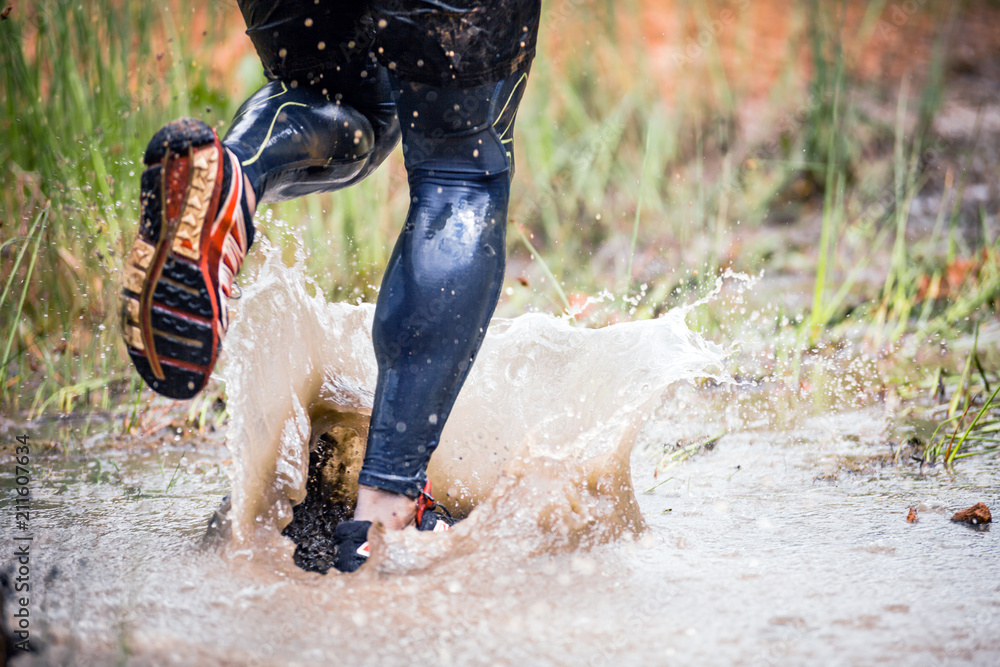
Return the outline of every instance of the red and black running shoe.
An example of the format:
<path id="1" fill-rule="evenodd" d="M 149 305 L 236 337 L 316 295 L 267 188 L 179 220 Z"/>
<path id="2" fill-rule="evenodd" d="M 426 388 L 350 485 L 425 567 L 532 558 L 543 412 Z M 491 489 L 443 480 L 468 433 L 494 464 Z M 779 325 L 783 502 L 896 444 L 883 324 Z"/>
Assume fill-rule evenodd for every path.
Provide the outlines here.
<path id="1" fill-rule="evenodd" d="M 228 327 L 227 300 L 233 292 L 233 281 L 248 251 L 248 226 L 254 194 L 245 185 L 238 159 L 222 145 L 214 129 L 195 119 L 181 119 L 164 126 L 150 141 L 144 157 L 146 168 L 141 177 L 141 216 L 139 234 L 125 263 L 120 303 L 122 333 L 134 366 L 146 383 L 158 393 L 174 399 L 190 399 L 204 387 L 216 363 L 223 338 Z"/>
<path id="2" fill-rule="evenodd" d="M 342 522 L 335 527 L 333 540 L 334 556 L 332 566 L 342 572 L 352 572 L 357 570 L 369 559 L 370 552 L 367 534 L 372 522 L 352 520 Z M 428 532 L 441 532 L 449 530 L 458 522 L 443 505 L 438 504 L 430 494 L 430 483 L 428 480 L 417 502 L 415 525 L 418 530 Z"/>

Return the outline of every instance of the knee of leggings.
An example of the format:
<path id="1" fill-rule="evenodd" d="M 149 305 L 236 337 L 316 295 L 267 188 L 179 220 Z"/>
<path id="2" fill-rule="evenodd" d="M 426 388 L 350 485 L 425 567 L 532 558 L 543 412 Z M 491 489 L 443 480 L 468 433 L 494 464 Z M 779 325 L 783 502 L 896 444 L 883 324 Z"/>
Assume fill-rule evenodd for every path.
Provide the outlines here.
<path id="1" fill-rule="evenodd" d="M 354 104 L 334 99 L 313 87 L 300 86 L 294 89 L 282 81 L 273 81 L 266 85 L 245 102 L 235 117 L 223 142 L 239 156 L 259 201 L 279 201 L 313 193 L 340 189 L 360 181 L 377 168 L 394 147 L 400 135 L 394 107 L 386 84 L 383 101 L 360 98 L 363 103 Z"/>

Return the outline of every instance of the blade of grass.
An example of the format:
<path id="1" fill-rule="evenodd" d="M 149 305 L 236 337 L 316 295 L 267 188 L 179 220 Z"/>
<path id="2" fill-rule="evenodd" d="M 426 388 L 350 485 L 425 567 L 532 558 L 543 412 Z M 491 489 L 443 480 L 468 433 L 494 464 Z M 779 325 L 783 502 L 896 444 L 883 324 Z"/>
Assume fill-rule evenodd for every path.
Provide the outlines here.
<path id="1" fill-rule="evenodd" d="M 1000 391 L 1000 386 L 998 386 L 977 414 L 956 445 L 949 447 L 949 453 L 946 459 L 946 464 L 950 469 L 955 457 L 966 441 L 980 419 L 991 409 L 995 407 L 993 403 Z"/>
<path id="2" fill-rule="evenodd" d="M 546 277 L 552 285 L 562 305 L 564 312 L 570 312 L 570 304 L 561 286 L 544 259 L 531 243 L 521 226 L 515 223 L 514 226 L 521 240 L 525 245 L 533 257 L 538 263 Z"/>
<path id="3" fill-rule="evenodd" d="M 627 281 L 625 292 L 627 296 L 631 291 L 633 276 L 633 264 L 637 240 L 646 182 L 647 170 L 649 162 L 650 151 L 650 143 L 652 135 L 652 128 L 647 126 L 644 154 L 640 176 L 639 189 L 632 231 L 628 264 L 626 273 Z"/>
<path id="4" fill-rule="evenodd" d="M 41 215 L 41 222 L 38 236 L 35 240 L 34 246 L 24 279 L 23 289 L 11 322 L 2 358 L 2 365 L 0 365 L 0 385 L 6 381 L 7 366 L 10 361 L 10 350 L 20 323 L 21 315 L 30 285 L 37 258 L 38 252 L 41 245 L 41 232 L 45 227 L 48 217 L 49 207 L 45 206 Z"/>

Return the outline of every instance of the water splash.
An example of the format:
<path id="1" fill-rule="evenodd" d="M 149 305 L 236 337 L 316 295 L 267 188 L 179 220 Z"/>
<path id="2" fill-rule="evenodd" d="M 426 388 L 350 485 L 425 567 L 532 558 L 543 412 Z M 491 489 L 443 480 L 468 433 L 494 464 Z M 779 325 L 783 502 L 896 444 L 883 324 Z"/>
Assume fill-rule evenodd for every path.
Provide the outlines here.
<path id="1" fill-rule="evenodd" d="M 443 540 L 404 531 L 373 540 L 375 569 L 407 570 L 450 555 L 480 549 L 485 545 L 509 545 L 519 554 L 574 547 L 587 542 L 602 541 L 643 527 L 630 482 L 629 456 L 639 429 L 668 386 L 680 380 L 709 376 L 724 380 L 723 351 L 689 330 L 683 320 L 694 304 L 671 311 L 659 319 L 624 323 L 597 329 L 577 328 L 565 320 L 539 314 L 494 320 L 472 371 L 452 413 L 428 472 L 439 499 L 467 519 Z M 330 441 L 336 444 L 338 491 L 345 498 L 354 497 L 377 371 L 370 335 L 374 305 L 328 304 L 321 291 L 304 276 L 302 257 L 294 266 L 285 266 L 278 250 L 263 241 L 263 262 L 239 303 L 239 311 L 229 335 L 224 370 L 231 422 L 227 442 L 234 456 L 230 548 L 243 554 L 269 546 L 285 553 L 291 546 L 279 533 L 292 519 L 292 506 L 304 498 L 309 452 L 321 435 L 341 429 Z"/>

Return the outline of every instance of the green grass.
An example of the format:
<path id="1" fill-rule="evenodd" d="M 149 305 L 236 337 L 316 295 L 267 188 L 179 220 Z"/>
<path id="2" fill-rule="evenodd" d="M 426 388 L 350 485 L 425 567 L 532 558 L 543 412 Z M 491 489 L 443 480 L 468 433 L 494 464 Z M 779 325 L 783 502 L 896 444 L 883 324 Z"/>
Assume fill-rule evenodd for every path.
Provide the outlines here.
<path id="1" fill-rule="evenodd" d="M 639 33 L 638 1 L 546 4 L 540 47 L 517 125 L 515 178 L 510 215 L 508 286 L 500 312 L 510 315 L 532 309 L 562 313 L 580 295 L 614 294 L 583 321 L 596 326 L 621 317 L 651 317 L 708 293 L 723 269 L 805 277 L 806 306 L 770 306 L 766 327 L 721 299 L 693 312 L 688 321 L 705 335 L 727 341 L 758 337 L 798 384 L 803 354 L 847 340 L 863 340 L 872 348 L 906 339 L 954 338 L 995 315 L 1000 293 L 1000 249 L 995 238 L 967 248 L 959 232 L 974 223 L 990 230 L 990 211 L 971 222 L 960 206 L 967 169 L 947 180 L 933 234 L 910 243 L 910 204 L 929 187 L 928 151 L 971 162 L 971 149 L 943 144 L 931 129 L 947 83 L 945 56 L 961 9 L 932 15 L 941 24 L 926 71 L 911 80 L 861 81 L 854 71 L 888 12 L 887 2 L 868 3 L 856 23 L 845 23 L 844 3 L 821 0 L 790 5 L 789 58 L 768 93 L 764 134 L 749 139 L 739 115 L 754 93 L 724 43 L 750 62 L 754 8 L 738 13 L 703 44 L 692 39 L 731 5 L 701 0 L 679 3 L 672 11 L 692 49 L 674 72 L 669 95 Z M 0 197 L 3 296 L 0 300 L 0 407 L 10 415 L 116 408 L 125 412 L 123 429 L 132 428 L 143 388 L 129 366 L 118 336 L 116 306 L 120 262 L 134 233 L 141 157 L 149 136 L 167 120 L 186 113 L 204 118 L 222 132 L 235 109 L 263 80 L 252 54 L 234 64 L 221 82 L 209 64 L 233 7 L 205 8 L 185 0 L 167 4 L 43 0 L 18 4 L 0 27 L 0 166 L 5 186 Z M 372 300 L 409 201 L 399 151 L 371 179 L 346 191 L 267 207 L 258 214 L 259 230 L 292 254 L 306 247 L 306 269 L 331 300 Z M 934 290 L 961 259 L 980 258 L 967 280 L 936 297 Z M 803 226 L 818 215 L 816 237 L 802 247 L 789 247 L 780 225 Z M 204 427 L 217 422 L 215 395 L 189 405 L 189 418 Z M 192 12 L 206 13 L 206 35 L 186 32 Z M 896 113 L 880 118 L 870 112 L 872 99 Z M 882 272 L 876 280 L 862 271 L 871 264 Z"/>
<path id="2" fill-rule="evenodd" d="M 177 113 L 187 108 L 205 81 L 196 74 L 183 76 L 197 57 L 180 38 L 168 43 L 161 27 L 170 13 L 145 3 L 120 3 L 103 0 L 93 3 L 48 0 L 28 5 L 17 4 L 8 19 L 0 24 L 0 93 L 4 114 L 0 124 L 0 161 L 5 185 L 0 200 L 5 280 L 19 288 L 22 300 L 0 302 L 6 344 L 0 372 L 0 401 L 8 411 L 71 411 L 80 407 L 109 406 L 123 393 L 138 390 L 138 383 L 126 367 L 116 332 L 115 302 L 120 258 L 137 215 L 138 170 L 145 142 L 157 126 L 159 113 Z M 22 262 L 23 250 L 33 245 L 30 263 Z M 160 55 L 151 50 L 157 42 L 170 48 Z M 17 251 L 17 260 L 8 264 L 6 256 Z"/>
<path id="3" fill-rule="evenodd" d="M 1000 453 L 1000 378 L 995 375 L 991 382 L 981 360 L 978 344 L 979 332 L 977 327 L 972 348 L 950 399 L 947 403 L 945 417 L 941 419 L 925 446 L 923 459 L 930 463 L 942 462 L 950 471 L 957 460 L 977 455 Z"/>

